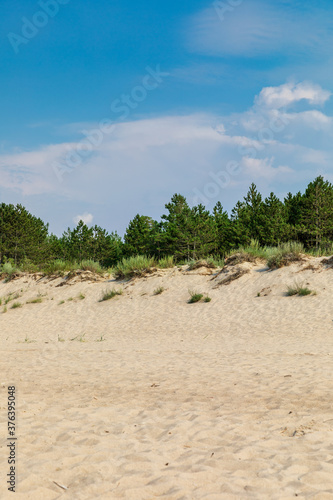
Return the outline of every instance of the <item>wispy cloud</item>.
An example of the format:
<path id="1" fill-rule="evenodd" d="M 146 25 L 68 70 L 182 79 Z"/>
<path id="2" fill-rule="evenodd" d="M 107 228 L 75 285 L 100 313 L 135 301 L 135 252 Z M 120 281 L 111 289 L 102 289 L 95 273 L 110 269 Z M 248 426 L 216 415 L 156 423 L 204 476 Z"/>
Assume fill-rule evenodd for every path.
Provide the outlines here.
<path id="1" fill-rule="evenodd" d="M 206 54 L 227 56 L 229 55 L 245 57 L 267 56 L 268 54 L 305 55 L 309 56 L 311 52 L 329 55 L 333 37 L 330 16 L 327 11 L 331 7 L 320 8 L 320 3 L 314 5 L 312 1 L 311 9 L 307 9 L 305 3 L 301 9 L 293 1 L 247 0 L 227 15 L 222 22 L 219 17 L 214 5 L 195 15 L 190 22 L 188 42 L 188 47 L 193 51 Z"/>

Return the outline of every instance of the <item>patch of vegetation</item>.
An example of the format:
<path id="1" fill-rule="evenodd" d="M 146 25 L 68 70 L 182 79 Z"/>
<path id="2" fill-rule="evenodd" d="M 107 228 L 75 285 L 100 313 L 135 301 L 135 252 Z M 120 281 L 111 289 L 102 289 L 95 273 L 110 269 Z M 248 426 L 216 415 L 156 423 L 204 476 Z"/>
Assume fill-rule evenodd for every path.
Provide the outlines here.
<path id="1" fill-rule="evenodd" d="M 11 307 L 11 309 L 21 308 L 22 306 L 23 305 L 19 302 L 14 302 Z"/>
<path id="2" fill-rule="evenodd" d="M 267 260 L 267 264 L 270 269 L 277 269 L 282 267 L 287 266 L 295 262 L 300 262 L 304 261 L 303 255 L 304 253 L 304 248 L 302 244 L 297 242 L 289 242 L 281 245 L 272 250 L 271 254 Z"/>
<path id="3" fill-rule="evenodd" d="M 26 304 L 29 304 L 42 303 L 42 299 L 41 297 L 37 297 L 37 298 L 27 301 Z"/>
<path id="4" fill-rule="evenodd" d="M 190 291 L 189 290 L 190 298 L 188 302 L 190 304 L 198 302 L 203 298 L 203 294 L 198 293 Z"/>
<path id="5" fill-rule="evenodd" d="M 78 265 L 76 262 L 71 262 L 60 259 L 55 259 L 57 260 L 51 261 L 47 264 L 43 270 L 44 274 L 48 276 L 55 275 L 62 276 L 67 272 L 77 269 Z"/>
<path id="6" fill-rule="evenodd" d="M 82 300 L 85 299 L 85 295 L 80 292 L 79 296 L 78 294 L 78 299 Z"/>
<path id="7" fill-rule="evenodd" d="M 168 256 L 158 260 L 157 265 L 158 268 L 162 269 L 171 268 L 175 266 L 174 257 L 172 256 Z"/>
<path id="8" fill-rule="evenodd" d="M 102 296 L 99 302 L 101 302 L 112 299 L 113 298 L 118 295 L 122 295 L 123 294 L 123 290 L 121 289 L 117 290 L 113 288 L 112 290 L 106 290 L 102 292 Z"/>
<path id="9" fill-rule="evenodd" d="M 166 289 L 163 287 L 159 287 L 155 289 L 153 293 L 154 295 L 158 295 L 162 293 L 164 293 L 162 292 Z"/>
<path id="10" fill-rule="evenodd" d="M 2 312 L 5 313 L 7 312 L 7 308 L 5 305 Z"/>
<path id="11" fill-rule="evenodd" d="M 58 335 L 58 342 L 64 342 L 65 340 L 61 337 Z"/>
<path id="12" fill-rule="evenodd" d="M 86 271 L 90 271 L 97 274 L 103 274 L 104 271 L 103 270 L 99 263 L 92 260 L 82 260 L 82 261 L 78 268 Z"/>
<path id="13" fill-rule="evenodd" d="M 20 273 L 20 269 L 16 266 L 10 262 L 7 262 L 0 266 L 0 274 L 5 276 L 5 281 L 6 283 L 10 281 L 19 273 Z"/>
<path id="14" fill-rule="evenodd" d="M 287 292 L 287 296 L 293 296 L 297 295 L 302 296 L 306 296 L 312 294 L 316 294 L 316 292 L 314 292 L 308 288 L 303 286 L 303 285 L 295 283 L 293 286 L 288 286 Z"/>
<path id="15" fill-rule="evenodd" d="M 208 294 L 204 299 L 204 302 L 208 303 L 209 302 L 212 300 L 210 296 L 209 298 Z"/>
<path id="16" fill-rule="evenodd" d="M 154 258 L 142 255 L 138 255 L 133 257 L 125 258 L 115 266 L 114 271 L 114 276 L 118 279 L 128 279 L 134 277 L 140 277 L 153 272 L 156 270 Z"/>
<path id="17" fill-rule="evenodd" d="M 62 300 L 57 304 L 60 305 L 61 305 L 65 303 L 65 302 L 66 301 Z"/>

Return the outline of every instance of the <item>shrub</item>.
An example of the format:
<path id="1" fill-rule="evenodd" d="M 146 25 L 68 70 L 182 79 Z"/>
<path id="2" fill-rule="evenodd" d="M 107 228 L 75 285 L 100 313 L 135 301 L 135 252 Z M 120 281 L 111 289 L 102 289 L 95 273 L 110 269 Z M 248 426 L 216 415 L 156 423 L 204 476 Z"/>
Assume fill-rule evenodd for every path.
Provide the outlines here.
<path id="1" fill-rule="evenodd" d="M 210 303 L 211 299 L 208 295 L 204 298 L 204 302 L 208 303 L 209 301 Z"/>

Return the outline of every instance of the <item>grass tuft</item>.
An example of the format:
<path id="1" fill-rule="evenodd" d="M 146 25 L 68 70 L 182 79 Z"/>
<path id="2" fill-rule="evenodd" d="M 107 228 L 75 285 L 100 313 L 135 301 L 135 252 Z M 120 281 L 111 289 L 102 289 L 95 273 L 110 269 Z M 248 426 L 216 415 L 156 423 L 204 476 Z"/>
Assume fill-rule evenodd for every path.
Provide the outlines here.
<path id="1" fill-rule="evenodd" d="M 40 297 L 33 299 L 26 302 L 26 304 L 29 304 L 42 303 L 42 298 Z"/>
<path id="2" fill-rule="evenodd" d="M 21 308 L 22 306 L 23 305 L 19 302 L 14 302 L 12 306 L 11 305 L 11 309 Z"/>
<path id="3" fill-rule="evenodd" d="M 163 293 L 164 289 L 165 291 L 164 287 L 158 287 L 158 288 L 154 290 L 153 294 L 155 295 L 159 295 L 159 294 Z"/>
<path id="4" fill-rule="evenodd" d="M 122 295 L 123 293 L 123 289 L 117 290 L 113 288 L 112 290 L 106 290 L 102 292 L 102 296 L 99 302 L 101 302 L 112 299 L 113 298 L 118 295 Z"/>
<path id="5" fill-rule="evenodd" d="M 190 291 L 189 290 L 190 298 L 188 302 L 190 304 L 198 302 L 203 298 L 203 294 L 198 293 Z"/>
<path id="6" fill-rule="evenodd" d="M 293 296 L 297 295 L 302 296 L 306 296 L 312 294 L 316 295 L 316 292 L 313 291 L 308 288 L 303 286 L 303 285 L 296 283 L 292 286 L 288 286 L 287 292 L 287 296 Z"/>
<path id="7" fill-rule="evenodd" d="M 118 279 L 128 279 L 134 277 L 140 277 L 145 275 L 154 271 L 156 262 L 153 258 L 146 256 L 142 256 L 138 255 L 138 256 L 126 258 L 123 258 L 122 261 L 117 264 L 114 269 L 114 276 Z"/>

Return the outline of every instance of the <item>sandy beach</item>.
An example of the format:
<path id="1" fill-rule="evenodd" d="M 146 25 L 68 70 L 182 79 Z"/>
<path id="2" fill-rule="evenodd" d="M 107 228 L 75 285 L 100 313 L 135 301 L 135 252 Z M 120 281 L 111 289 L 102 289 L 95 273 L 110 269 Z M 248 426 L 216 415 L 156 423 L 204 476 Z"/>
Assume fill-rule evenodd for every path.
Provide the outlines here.
<path id="1" fill-rule="evenodd" d="M 303 262 L 272 271 L 259 262 L 238 264 L 220 274 L 204 267 L 188 272 L 185 267 L 157 271 L 149 276 L 122 283 L 104 279 L 93 281 L 82 275 L 70 280 L 23 276 L 8 283 L 0 282 L 1 396 L 0 420 L 2 429 L 0 499 L 14 498 L 6 484 L 8 450 L 6 446 L 8 386 L 16 386 L 17 424 L 17 500 L 104 499 L 148 500 L 162 497 L 167 500 L 270 499 L 310 498 L 318 500 L 333 499 L 333 268 L 321 263 L 321 258 L 308 258 Z M 306 296 L 286 296 L 286 289 L 297 281 L 317 293 Z M 210 295 L 211 301 L 188 304 L 189 290 Z M 99 302 L 104 290 L 124 290 L 111 300 Z M 236 269 L 246 271 L 241 277 L 224 284 L 226 276 L 233 274 Z M 5 297 L 19 295 L 7 304 L 7 312 L 3 313 Z M 160 295 L 153 294 L 159 286 L 165 289 Z M 11 309 L 13 302 L 20 302 L 22 307 Z M 37 298 L 42 302 L 26 303 Z"/>

